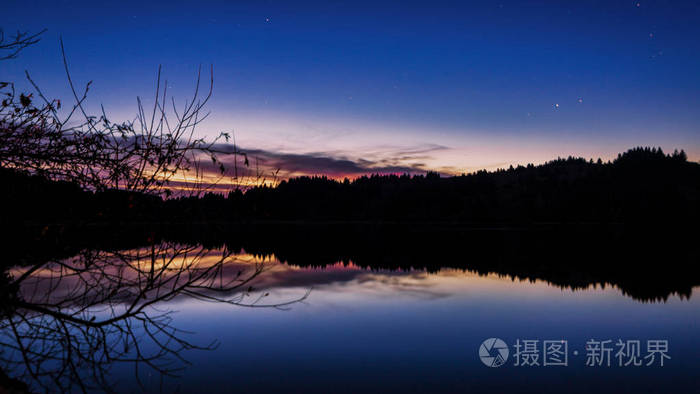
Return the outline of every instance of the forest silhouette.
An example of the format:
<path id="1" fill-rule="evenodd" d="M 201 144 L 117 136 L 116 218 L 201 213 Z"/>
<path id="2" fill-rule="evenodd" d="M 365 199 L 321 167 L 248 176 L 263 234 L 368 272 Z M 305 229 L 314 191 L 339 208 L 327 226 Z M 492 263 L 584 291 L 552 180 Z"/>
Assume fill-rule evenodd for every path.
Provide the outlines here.
<path id="1" fill-rule="evenodd" d="M 580 158 L 557 159 L 543 164 L 512 167 L 491 172 L 483 170 L 469 175 L 442 177 L 435 172 L 424 175 L 375 175 L 340 181 L 322 177 L 300 177 L 283 181 L 275 187 L 265 185 L 244 190 L 236 189 L 224 194 L 211 192 L 197 196 L 166 198 L 149 194 L 115 189 L 93 192 L 70 182 L 57 182 L 9 169 L 0 169 L 0 181 L 5 189 L 1 197 L 4 206 L 13 207 L 4 217 L 5 222 L 31 225 L 85 223 L 102 223 L 106 224 L 152 222 L 193 223 L 269 221 L 391 221 L 408 222 L 435 221 L 479 225 L 553 223 L 692 223 L 699 217 L 698 198 L 700 191 L 700 164 L 688 161 L 683 151 L 666 154 L 659 148 L 633 148 L 609 162 L 587 160 Z"/>

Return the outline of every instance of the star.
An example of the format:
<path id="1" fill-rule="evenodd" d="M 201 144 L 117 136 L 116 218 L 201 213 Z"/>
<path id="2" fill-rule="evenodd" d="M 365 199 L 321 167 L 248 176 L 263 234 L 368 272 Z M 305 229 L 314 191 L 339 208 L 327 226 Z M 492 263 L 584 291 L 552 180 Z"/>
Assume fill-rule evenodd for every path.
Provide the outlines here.
<path id="1" fill-rule="evenodd" d="M 578 100 L 578 103 L 582 103 L 583 101 L 583 99 L 582 98 L 578 98 L 577 102 Z"/>
<path id="2" fill-rule="evenodd" d="M 554 105 L 555 109 L 558 109 L 559 108 L 559 104 L 557 103 L 555 104 Z"/>
<path id="3" fill-rule="evenodd" d="M 265 21 L 268 23 L 270 22 L 270 18 L 268 17 L 264 19 L 266 20 Z"/>

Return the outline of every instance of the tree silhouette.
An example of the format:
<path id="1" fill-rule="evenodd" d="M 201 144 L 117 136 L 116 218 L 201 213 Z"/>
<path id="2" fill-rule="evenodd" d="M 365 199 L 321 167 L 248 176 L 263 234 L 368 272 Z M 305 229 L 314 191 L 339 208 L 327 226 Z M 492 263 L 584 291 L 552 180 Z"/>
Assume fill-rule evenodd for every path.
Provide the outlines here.
<path id="1" fill-rule="evenodd" d="M 222 152 L 215 149 L 219 140 L 229 141 L 229 134 L 223 133 L 211 141 L 195 137 L 195 129 L 208 115 L 203 109 L 211 97 L 213 86 L 213 68 L 210 74 L 207 90 L 203 89 L 200 68 L 192 97 L 179 109 L 173 98 L 170 112 L 168 108 L 167 81 L 162 83 L 160 66 L 157 75 L 153 107 L 148 111 L 138 97 L 136 120 L 123 122 L 112 122 L 104 109 L 98 114 L 89 114 L 85 105 L 92 80 L 80 92 L 73 82 L 63 42 L 60 42 L 67 81 L 72 93 L 73 103 L 67 106 L 58 99 L 48 99 L 27 72 L 27 78 L 34 88 L 34 93 L 17 93 L 12 82 L 0 82 L 0 93 L 5 97 L 0 104 L 0 167 L 23 170 L 49 179 L 73 182 L 86 189 L 98 191 L 112 189 L 163 195 L 169 195 L 173 189 L 167 187 L 177 175 L 180 190 L 197 194 L 204 186 L 201 177 L 201 160 L 210 161 L 224 173 L 224 166 L 217 156 L 221 154 L 242 154 L 235 149 Z M 0 41 L 0 50 L 6 49 L 11 53 L 0 59 L 13 58 L 23 49 L 37 42 L 39 35 L 18 34 L 14 41 L 4 44 Z"/>

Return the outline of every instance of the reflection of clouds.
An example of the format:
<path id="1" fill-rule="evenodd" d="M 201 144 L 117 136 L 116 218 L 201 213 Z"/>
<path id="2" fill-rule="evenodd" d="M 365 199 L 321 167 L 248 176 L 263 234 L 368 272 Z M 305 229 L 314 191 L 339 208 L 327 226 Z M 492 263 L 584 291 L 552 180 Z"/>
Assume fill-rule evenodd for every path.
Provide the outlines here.
<path id="1" fill-rule="evenodd" d="M 261 276 L 259 284 L 273 288 L 303 287 L 329 291 L 337 293 L 346 292 L 380 294 L 404 295 L 428 300 L 443 298 L 450 296 L 450 292 L 434 290 L 440 284 L 434 280 L 437 275 L 418 270 L 373 270 L 357 266 L 351 263 L 347 265 L 339 263 L 321 268 L 313 268 L 290 266 L 279 262 L 267 275 Z"/>
<path id="2" fill-rule="evenodd" d="M 389 293 L 395 296 L 403 295 L 425 299 L 434 299 L 448 297 L 449 293 L 432 290 L 437 283 L 426 282 L 430 275 L 422 271 L 374 271 L 362 268 L 338 269 L 336 265 L 324 268 L 301 268 L 279 263 L 257 278 L 256 286 L 268 289 L 283 288 L 310 288 L 329 291 L 336 293 L 348 292 L 357 293 L 385 294 Z"/>
<path id="3" fill-rule="evenodd" d="M 244 278 L 259 266 L 263 266 L 263 272 L 250 282 L 253 292 L 295 288 L 312 288 L 341 293 L 391 294 L 395 296 L 406 296 L 429 300 L 450 297 L 454 289 L 445 289 L 444 279 L 474 277 L 478 275 L 458 270 L 445 270 L 430 274 L 421 270 L 374 270 L 358 266 L 352 263 L 339 263 L 321 268 L 293 266 L 281 262 L 274 256 L 258 256 L 245 253 L 226 255 L 226 250 L 189 247 L 188 253 L 182 253 L 177 246 L 152 249 L 146 248 L 117 252 L 96 252 L 67 259 L 59 263 L 50 263 L 33 273 L 33 280 L 23 283 L 22 292 L 26 300 L 42 297 L 60 298 L 75 292 L 77 286 L 85 286 L 85 274 L 81 278 L 68 276 L 57 279 L 57 274 L 60 270 L 60 264 L 83 265 L 86 259 L 96 259 L 100 263 L 93 266 L 109 270 L 112 275 L 128 278 L 135 273 L 132 267 L 137 267 L 141 270 L 147 269 L 154 262 L 156 269 L 162 269 L 164 264 L 168 264 L 165 274 L 176 275 L 183 266 L 191 270 L 205 269 L 219 264 L 224 260 L 217 278 L 224 282 Z M 16 268 L 12 272 L 15 277 L 21 275 L 27 268 Z M 489 274 L 489 280 L 500 280 L 494 276 Z"/>
<path id="4" fill-rule="evenodd" d="M 153 249 L 145 248 L 114 252 L 86 252 L 68 259 L 48 263 L 33 272 L 30 278 L 23 282 L 20 290 L 24 299 L 33 302 L 51 302 L 71 297 L 82 291 L 88 293 L 109 285 L 106 281 L 122 280 L 127 283 L 143 275 L 152 266 L 165 277 L 180 275 L 184 266 L 188 273 L 202 271 L 220 265 L 216 280 L 224 283 L 244 279 L 261 266 L 263 271 L 241 290 L 247 293 L 296 288 L 320 288 L 337 292 L 389 293 L 427 299 L 445 298 L 449 293 L 435 290 L 437 282 L 430 280 L 433 275 L 420 270 L 373 270 L 352 264 L 340 263 L 320 268 L 292 266 L 281 262 L 274 256 L 257 256 L 245 253 L 231 254 L 224 250 L 162 245 Z M 122 299 L 122 302 L 128 302 L 133 292 L 127 285 L 110 300 Z M 92 267 L 80 274 L 65 275 L 66 266 L 75 267 Z M 15 267 L 11 272 L 14 277 L 19 277 L 30 268 Z"/>
<path id="5" fill-rule="evenodd" d="M 248 299 L 270 292 L 270 298 L 279 298 L 291 291 L 302 289 L 315 289 L 348 297 L 364 295 L 370 297 L 406 297 L 423 300 L 436 300 L 456 296 L 481 296 L 487 294 L 542 294 L 549 290 L 562 290 L 562 286 L 542 280 L 495 273 L 481 273 L 456 269 L 444 269 L 431 273 L 421 270 L 375 270 L 349 263 L 339 263 L 321 268 L 287 265 L 274 256 L 258 256 L 246 253 L 230 254 L 224 249 L 206 249 L 199 246 L 187 246 L 187 252 L 183 254 L 180 246 L 160 246 L 153 249 L 147 248 L 116 252 L 88 252 L 60 262 L 49 263 L 34 272 L 30 280 L 23 282 L 20 290 L 23 298 L 29 302 L 49 302 L 77 295 L 84 288 L 94 285 L 92 291 L 99 296 L 99 280 L 105 285 L 105 278 L 100 278 L 99 272 L 107 272 L 110 279 L 123 278 L 134 283 L 133 276 L 144 272 L 152 264 L 159 270 L 167 264 L 163 272 L 164 277 L 178 275 L 184 266 L 189 274 L 217 266 L 216 279 L 222 283 L 229 283 L 245 279 L 259 268 L 263 271 L 252 280 L 228 295 L 240 292 Z M 90 269 L 80 276 L 59 276 L 61 265 L 85 266 L 86 259 L 92 259 Z M 575 288 L 566 287 L 568 291 L 600 292 L 619 291 L 615 286 L 591 285 Z M 133 298 L 134 290 L 127 286 L 111 297 L 111 301 L 126 302 Z M 15 278 L 20 276 L 29 268 L 15 268 L 10 271 Z M 98 270 L 95 281 L 91 281 L 92 270 Z"/>
<path id="6" fill-rule="evenodd" d="M 444 291 L 435 290 L 438 284 L 430 280 L 431 274 L 421 271 L 398 272 L 370 273 L 358 279 L 358 283 L 368 288 L 381 292 L 388 290 L 396 294 L 401 294 L 428 300 L 439 299 L 449 297 L 451 293 Z"/>
<path id="7" fill-rule="evenodd" d="M 200 246 L 193 246 L 163 243 L 150 248 L 142 248 L 120 251 L 84 251 L 73 257 L 58 261 L 50 261 L 38 266 L 15 267 L 8 272 L 15 278 L 20 278 L 26 273 L 31 274 L 21 282 L 20 290 L 23 300 L 34 303 L 69 302 L 78 306 L 84 302 L 92 302 L 101 298 L 111 302 L 118 301 L 127 302 L 140 292 L 152 269 L 155 275 L 153 288 L 147 291 L 153 296 L 165 289 L 177 288 L 178 284 L 189 280 L 190 284 L 204 288 L 220 286 L 242 282 L 254 274 L 259 267 L 266 269 L 268 265 L 275 265 L 271 260 L 247 254 L 232 255 L 224 250 L 207 249 Z M 218 283 L 213 283 L 211 273 L 217 273 Z M 113 289 L 117 289 L 117 293 L 110 293 Z M 159 287 L 155 284 L 168 285 Z"/>

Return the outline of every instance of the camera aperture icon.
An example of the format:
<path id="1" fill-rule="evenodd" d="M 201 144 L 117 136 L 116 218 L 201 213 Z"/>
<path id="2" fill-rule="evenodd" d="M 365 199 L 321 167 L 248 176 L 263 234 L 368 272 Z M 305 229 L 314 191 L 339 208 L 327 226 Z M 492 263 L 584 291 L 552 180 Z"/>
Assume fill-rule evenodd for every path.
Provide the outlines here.
<path id="1" fill-rule="evenodd" d="M 506 363 L 509 355 L 509 349 L 506 343 L 502 340 L 498 338 L 489 338 L 483 341 L 479 349 L 479 357 L 484 364 L 489 367 L 499 367 Z"/>

